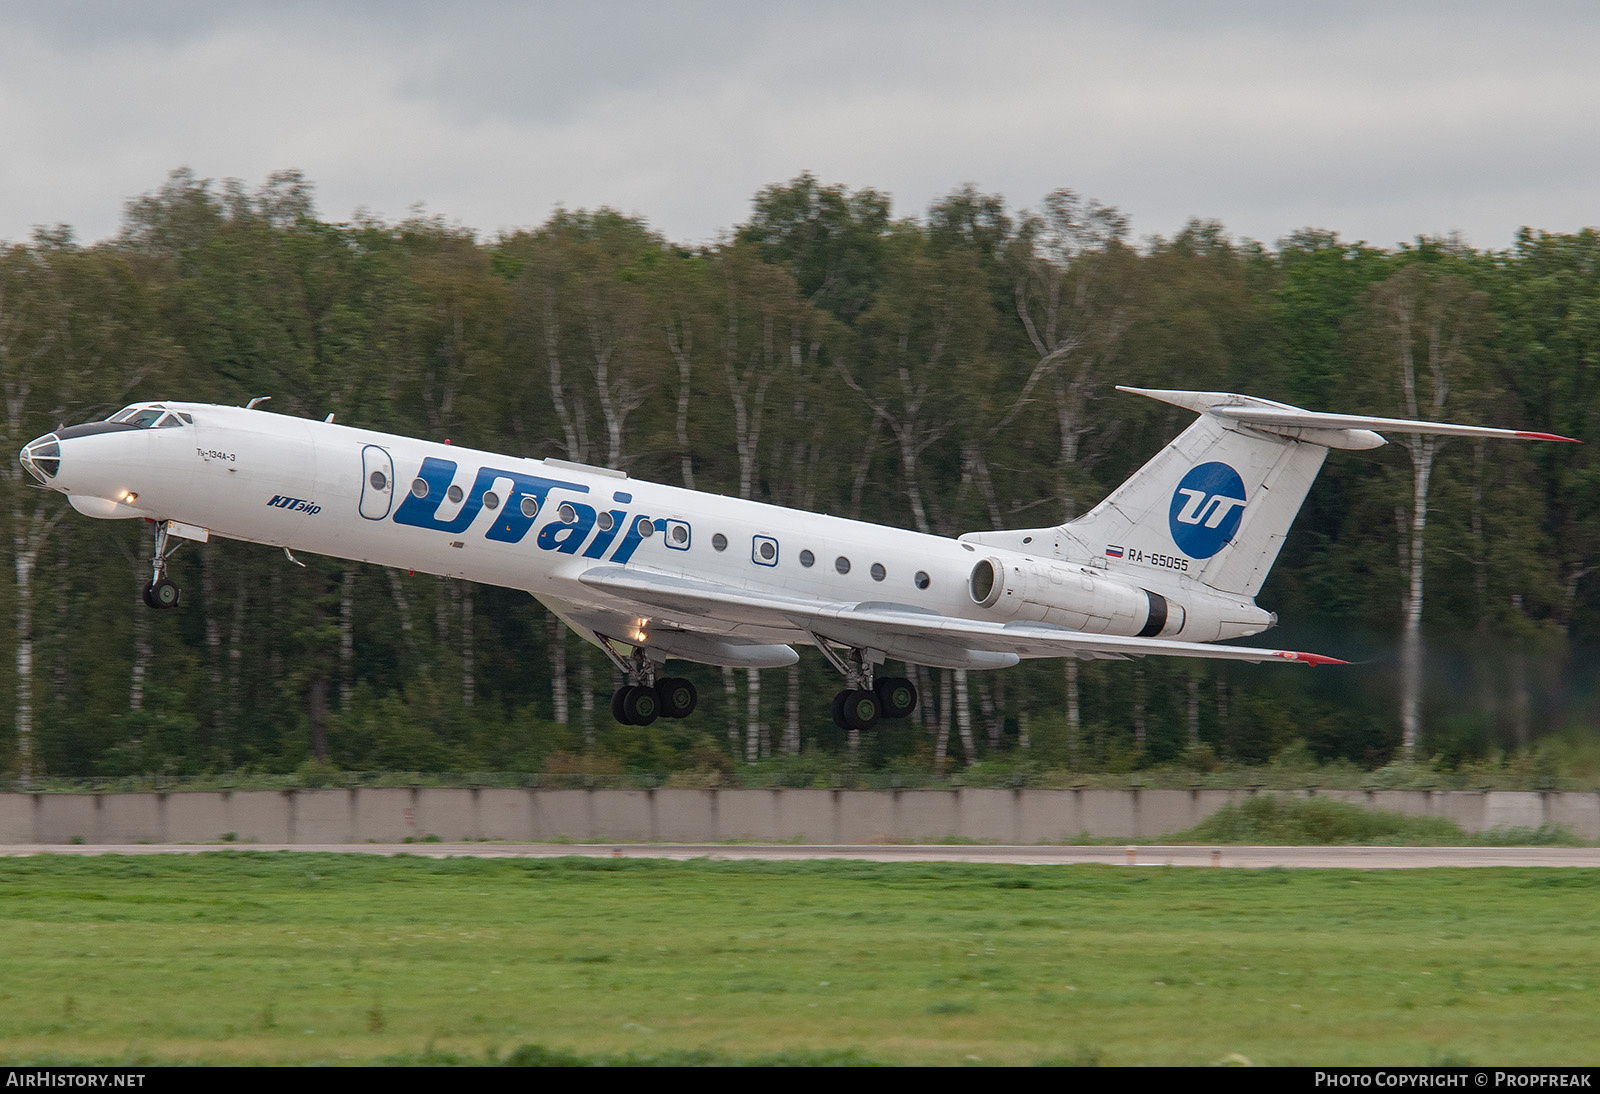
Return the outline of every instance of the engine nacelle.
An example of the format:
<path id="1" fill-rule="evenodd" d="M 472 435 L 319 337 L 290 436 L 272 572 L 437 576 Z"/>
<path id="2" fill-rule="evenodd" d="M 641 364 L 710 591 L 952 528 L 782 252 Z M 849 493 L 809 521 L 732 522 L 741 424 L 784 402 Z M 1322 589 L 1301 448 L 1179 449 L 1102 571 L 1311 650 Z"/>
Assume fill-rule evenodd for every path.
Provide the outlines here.
<path id="1" fill-rule="evenodd" d="M 977 561 L 969 576 L 969 593 L 975 604 L 1002 618 L 1045 622 L 1089 633 L 1144 637 L 1175 636 L 1183 629 L 1186 619 L 1185 606 L 1158 593 L 1080 567 L 1018 555 L 995 555 Z"/>

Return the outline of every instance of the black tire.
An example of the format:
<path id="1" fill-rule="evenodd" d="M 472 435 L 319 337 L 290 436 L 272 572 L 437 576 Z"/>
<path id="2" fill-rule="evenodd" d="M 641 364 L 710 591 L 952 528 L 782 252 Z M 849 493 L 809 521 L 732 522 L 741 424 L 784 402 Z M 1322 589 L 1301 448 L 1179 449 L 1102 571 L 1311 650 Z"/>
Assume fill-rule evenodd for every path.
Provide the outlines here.
<path id="1" fill-rule="evenodd" d="M 616 689 L 613 694 L 611 702 L 611 711 L 613 719 L 618 723 L 624 725 L 630 724 L 625 713 L 623 703 L 628 687 Z"/>
<path id="2" fill-rule="evenodd" d="M 682 678 L 668 678 L 657 682 L 655 688 L 661 716 L 674 719 L 686 718 L 693 713 L 697 706 L 698 699 L 697 690 L 690 680 Z"/>
<path id="3" fill-rule="evenodd" d="M 882 678 L 875 682 L 873 691 L 879 701 L 883 719 L 897 719 L 906 717 L 916 709 L 919 696 L 913 683 L 907 678 Z"/>
<path id="4" fill-rule="evenodd" d="M 145 585 L 142 591 L 142 597 L 146 607 L 154 610 L 159 608 L 158 603 L 153 599 L 154 583 Z"/>
<path id="5" fill-rule="evenodd" d="M 854 690 L 847 693 L 847 697 L 843 705 L 845 721 L 848 728 L 863 731 L 872 729 L 880 719 L 882 711 L 876 695 L 870 690 Z"/>
<path id="6" fill-rule="evenodd" d="M 151 602 L 158 608 L 165 609 L 174 608 L 178 606 L 181 596 L 181 592 L 178 586 L 167 578 L 162 578 L 151 587 L 149 594 Z"/>
<path id="7" fill-rule="evenodd" d="M 832 700 L 831 710 L 833 723 L 842 731 L 846 731 L 850 728 L 845 719 L 844 706 L 851 692 L 846 690 L 837 693 Z"/>
<path id="8" fill-rule="evenodd" d="M 654 688 L 639 686 L 631 686 L 623 690 L 622 709 L 627 718 L 627 724 L 639 726 L 648 726 L 656 720 L 660 713 L 660 706 Z"/>

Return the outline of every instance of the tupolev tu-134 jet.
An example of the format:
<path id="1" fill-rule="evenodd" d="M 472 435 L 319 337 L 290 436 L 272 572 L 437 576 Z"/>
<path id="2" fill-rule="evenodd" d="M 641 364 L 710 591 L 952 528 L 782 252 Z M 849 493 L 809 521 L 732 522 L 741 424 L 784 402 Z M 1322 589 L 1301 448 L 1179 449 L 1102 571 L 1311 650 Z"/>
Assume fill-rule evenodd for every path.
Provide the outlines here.
<path id="1" fill-rule="evenodd" d="M 1151 655 L 1343 665 L 1317 654 L 1212 643 L 1261 633 L 1277 621 L 1254 600 L 1329 449 L 1371 449 L 1387 443 L 1378 432 L 1569 441 L 1551 434 L 1421 421 L 1316 413 L 1243 394 L 1120 388 L 1197 412 L 1198 419 L 1088 514 L 1054 527 L 972 533 L 951 539 L 631 479 L 621 471 L 558 460 L 516 458 L 253 409 L 169 401 L 133 404 L 102 422 L 64 427 L 30 442 L 20 453 L 24 468 L 89 518 L 143 518 L 154 525 L 153 575 L 143 594 L 150 608 L 175 608 L 180 592 L 167 575 L 169 557 L 180 544 L 215 536 L 526 590 L 608 657 L 627 680 L 611 701 L 618 722 L 641 725 L 691 714 L 698 700 L 692 682 L 664 674 L 669 659 L 752 669 L 795 664 L 795 645 L 814 645 L 845 679 L 831 709 L 839 727 L 860 730 L 911 713 L 919 698 L 909 679 L 874 675 L 887 659 L 939 668 L 1004 669 L 1026 658 L 1124 658 Z"/>

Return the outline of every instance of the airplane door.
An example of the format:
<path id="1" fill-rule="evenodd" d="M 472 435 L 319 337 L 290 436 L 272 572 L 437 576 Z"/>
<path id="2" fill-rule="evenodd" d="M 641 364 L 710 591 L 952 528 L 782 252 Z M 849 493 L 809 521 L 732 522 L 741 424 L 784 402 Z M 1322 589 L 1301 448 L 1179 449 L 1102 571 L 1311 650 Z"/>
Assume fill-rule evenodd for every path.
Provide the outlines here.
<path id="1" fill-rule="evenodd" d="M 362 449 L 363 481 L 359 507 L 360 516 L 370 520 L 382 520 L 388 516 L 393 503 L 394 477 L 392 457 L 384 448 L 376 445 L 367 445 Z"/>

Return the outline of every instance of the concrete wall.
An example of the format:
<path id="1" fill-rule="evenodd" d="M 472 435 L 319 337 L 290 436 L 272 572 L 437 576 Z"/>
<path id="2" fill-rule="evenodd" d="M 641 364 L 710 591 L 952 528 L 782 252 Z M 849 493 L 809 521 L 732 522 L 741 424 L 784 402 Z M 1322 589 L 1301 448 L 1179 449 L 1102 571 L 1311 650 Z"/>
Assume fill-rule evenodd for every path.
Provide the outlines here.
<path id="1" fill-rule="evenodd" d="M 961 838 L 990 843 L 1069 842 L 1079 837 L 1152 838 L 1191 827 L 1225 804 L 1251 794 L 1244 790 L 1071 790 L 963 788 L 943 790 L 685 789 L 624 790 L 363 788 L 351 790 L 203 792 L 160 794 L 0 794 L 0 843 L 323 843 L 398 842 L 436 837 L 442 840 L 675 842 L 768 841 L 850 844 Z M 1449 818 L 1470 833 L 1496 828 L 1559 825 L 1588 840 L 1600 840 L 1600 793 L 1381 791 L 1318 791 L 1321 796 L 1378 809 Z"/>

